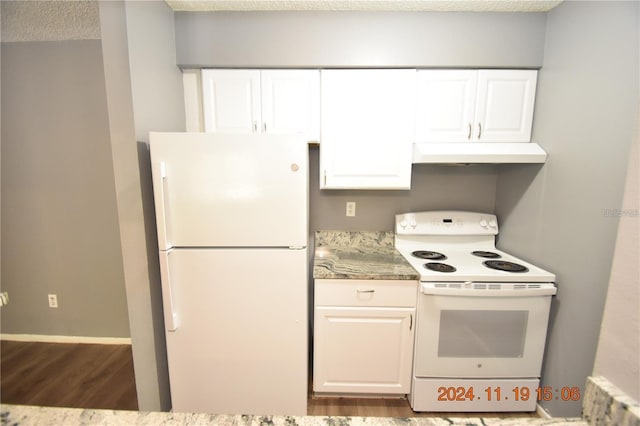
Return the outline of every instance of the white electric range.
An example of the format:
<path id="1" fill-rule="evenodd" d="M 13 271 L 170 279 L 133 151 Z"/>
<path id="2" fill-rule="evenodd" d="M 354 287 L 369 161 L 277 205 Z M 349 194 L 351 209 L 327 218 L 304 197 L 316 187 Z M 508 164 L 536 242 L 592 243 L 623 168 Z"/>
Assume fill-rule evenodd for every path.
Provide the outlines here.
<path id="1" fill-rule="evenodd" d="M 495 236 L 499 233 L 496 215 L 458 211 L 431 211 L 396 215 L 395 247 L 420 274 L 413 375 L 410 401 L 413 411 L 534 411 L 538 400 L 549 395 L 540 387 L 539 380 L 545 345 L 551 298 L 556 292 L 554 274 L 495 248 Z"/>

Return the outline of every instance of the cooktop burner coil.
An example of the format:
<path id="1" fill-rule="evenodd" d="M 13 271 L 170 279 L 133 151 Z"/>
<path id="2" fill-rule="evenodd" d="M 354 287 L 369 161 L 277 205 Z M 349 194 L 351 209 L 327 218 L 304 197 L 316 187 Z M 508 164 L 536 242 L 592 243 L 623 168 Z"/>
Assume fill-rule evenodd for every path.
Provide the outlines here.
<path id="1" fill-rule="evenodd" d="M 500 254 L 494 252 L 478 250 L 479 251 L 474 251 L 473 250 L 472 255 L 485 258 L 490 258 L 494 259 L 501 258 Z"/>
<path id="2" fill-rule="evenodd" d="M 443 254 L 438 252 L 433 251 L 419 250 L 417 251 L 411 252 L 413 256 L 421 259 L 430 260 L 444 260 L 448 258 Z"/>
<path id="3" fill-rule="evenodd" d="M 522 265 L 516 263 L 505 261 L 497 261 L 492 260 L 488 261 L 484 261 L 483 264 L 488 267 L 492 269 L 509 272 L 513 272 L 517 273 L 528 272 L 528 268 Z"/>
<path id="4" fill-rule="evenodd" d="M 456 268 L 450 265 L 444 263 L 436 262 L 431 262 L 424 264 L 424 267 L 430 270 L 447 273 L 455 272 Z"/>

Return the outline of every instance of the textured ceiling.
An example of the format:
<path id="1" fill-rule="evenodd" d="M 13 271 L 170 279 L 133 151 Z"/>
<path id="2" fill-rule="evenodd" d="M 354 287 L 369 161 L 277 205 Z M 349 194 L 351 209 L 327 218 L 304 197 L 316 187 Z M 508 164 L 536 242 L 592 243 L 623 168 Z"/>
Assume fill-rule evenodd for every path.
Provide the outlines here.
<path id="1" fill-rule="evenodd" d="M 560 4 L 563 0 L 165 0 L 173 10 L 178 11 L 283 11 L 404 11 L 462 11 L 485 12 L 545 12 Z"/>
<path id="2" fill-rule="evenodd" d="M 506 12 L 544 12 L 560 4 L 562 0 L 164 0 L 175 11 L 266 11 L 270 10 L 293 11 L 466 11 L 489 12 L 493 11 Z M 100 39 L 100 32 L 98 5 L 96 0 L 56 1 L 22 1 L 0 0 L 1 14 L 1 38 L 2 42 L 89 39 Z"/>
<path id="3" fill-rule="evenodd" d="M 13 1 L 1 0 L 1 37 L 3 42 L 26 41 L 46 41 L 69 40 L 100 39 L 100 29 L 98 7 L 97 2 L 89 0 L 71 1 Z"/>

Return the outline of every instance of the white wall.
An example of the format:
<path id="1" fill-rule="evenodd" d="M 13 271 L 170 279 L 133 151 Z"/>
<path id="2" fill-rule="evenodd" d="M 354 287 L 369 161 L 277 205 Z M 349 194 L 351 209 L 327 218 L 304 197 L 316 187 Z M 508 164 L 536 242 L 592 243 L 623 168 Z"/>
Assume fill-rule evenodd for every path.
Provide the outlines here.
<path id="1" fill-rule="evenodd" d="M 595 376 L 603 376 L 635 400 L 640 402 L 640 262 L 640 200 L 639 139 L 638 134 L 640 130 L 636 127 L 635 141 L 630 154 L 624 197 L 621 209 L 612 210 L 611 214 L 620 214 L 620 219 L 613 263 L 593 374 Z"/>
<path id="2" fill-rule="evenodd" d="M 558 291 L 553 300 L 548 339 L 541 384 L 555 388 L 583 386 L 592 371 L 615 245 L 618 218 L 607 216 L 605 210 L 621 208 L 629 151 L 637 127 L 639 83 L 639 6 L 638 2 L 568 1 L 548 12 L 543 66 L 540 70 L 533 137 L 550 154 L 545 166 L 508 166 L 500 168 L 496 194 L 496 211 L 502 222 L 498 246 L 542 266 L 556 274 Z M 580 416 L 582 401 L 564 401 L 560 399 L 541 403 L 553 416 Z"/>

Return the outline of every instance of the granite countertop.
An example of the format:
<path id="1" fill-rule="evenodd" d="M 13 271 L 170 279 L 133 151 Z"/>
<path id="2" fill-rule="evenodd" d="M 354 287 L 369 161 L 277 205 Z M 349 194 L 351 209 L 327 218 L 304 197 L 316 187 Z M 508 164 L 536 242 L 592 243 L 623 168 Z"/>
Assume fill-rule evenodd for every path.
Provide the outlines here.
<path id="1" fill-rule="evenodd" d="M 225 426 L 371 426 L 414 426 L 508 426 L 529 425 L 580 426 L 588 424 L 579 418 L 558 418 L 546 419 L 521 417 L 511 418 L 473 417 L 415 417 L 411 418 L 375 417 L 309 416 L 269 416 L 247 415 L 224 415 L 189 413 L 151 412 L 46 407 L 45 407 L 1 404 L 0 409 L 0 425 L 62 425 L 66 426 L 85 425 L 105 425 L 184 426 L 210 425 Z"/>
<path id="2" fill-rule="evenodd" d="M 363 417 L 331 416 L 270 416 L 248 415 L 224 415 L 193 413 L 149 412 L 46 407 L 0 404 L 0 425 L 63 425 L 67 426 L 82 425 L 143 425 L 190 426 L 203 425 L 238 426 L 367 426 L 445 426 L 511 426 L 526 425 L 571 426 L 602 425 L 636 426 L 640 424 L 640 405 L 603 377 L 588 377 L 582 400 L 583 417 L 568 418 L 554 417 L 490 417 L 492 415 L 471 417 L 463 413 L 459 416 L 443 417 Z"/>
<path id="3" fill-rule="evenodd" d="M 314 279 L 352 279 L 375 280 L 419 280 L 419 275 L 415 270 L 394 247 L 394 233 L 385 231 L 369 232 L 335 231 L 316 231 L 315 236 L 315 250 L 313 274 Z"/>

